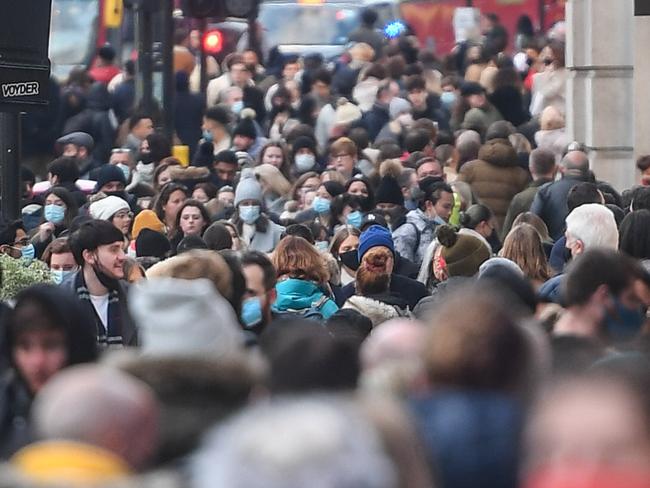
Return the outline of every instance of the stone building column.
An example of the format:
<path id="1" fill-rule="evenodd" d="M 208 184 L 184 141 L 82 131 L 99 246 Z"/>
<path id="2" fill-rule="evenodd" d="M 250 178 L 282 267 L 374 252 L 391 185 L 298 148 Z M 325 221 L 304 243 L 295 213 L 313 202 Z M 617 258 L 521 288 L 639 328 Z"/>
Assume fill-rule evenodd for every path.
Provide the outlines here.
<path id="1" fill-rule="evenodd" d="M 635 158 L 644 155 L 650 154 L 650 58 L 649 54 L 650 46 L 650 0 L 636 0 L 635 5 L 634 30 L 634 42 L 636 47 L 634 58 L 634 138 Z"/>
<path id="2" fill-rule="evenodd" d="M 634 0 L 568 0 L 567 5 L 567 68 L 570 73 L 567 89 L 567 129 L 569 136 L 587 146 L 592 167 L 598 179 L 610 182 L 620 191 L 633 185 L 636 177 L 634 162 L 634 113 L 636 101 L 633 96 L 634 82 Z"/>

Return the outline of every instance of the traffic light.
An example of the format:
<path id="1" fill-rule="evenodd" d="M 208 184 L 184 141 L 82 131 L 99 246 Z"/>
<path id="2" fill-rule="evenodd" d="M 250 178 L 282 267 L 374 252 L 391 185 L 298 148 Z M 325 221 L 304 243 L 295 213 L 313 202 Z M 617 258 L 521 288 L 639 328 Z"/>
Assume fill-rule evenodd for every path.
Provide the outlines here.
<path id="1" fill-rule="evenodd" d="M 203 39 L 203 47 L 205 52 L 209 54 L 217 54 L 222 51 L 223 45 L 223 37 L 220 31 L 214 30 L 206 33 Z"/>
<path id="2" fill-rule="evenodd" d="M 259 0 L 183 0 L 183 12 L 188 16 L 198 18 L 224 18 L 228 17 L 247 18 L 252 18 L 257 15 Z"/>

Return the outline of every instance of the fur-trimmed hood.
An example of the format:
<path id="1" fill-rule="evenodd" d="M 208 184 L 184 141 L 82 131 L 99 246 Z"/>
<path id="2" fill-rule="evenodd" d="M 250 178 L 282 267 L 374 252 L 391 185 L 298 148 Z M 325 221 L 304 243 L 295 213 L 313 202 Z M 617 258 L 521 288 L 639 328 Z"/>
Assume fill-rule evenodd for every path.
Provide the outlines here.
<path id="1" fill-rule="evenodd" d="M 394 318 L 398 318 L 403 315 L 398 307 L 372 298 L 356 295 L 354 295 L 348 299 L 342 308 L 355 310 L 367 317 L 371 320 L 373 327 L 375 327 L 384 322 Z"/>
<path id="2" fill-rule="evenodd" d="M 518 165 L 518 161 L 516 151 L 508 140 L 504 139 L 494 139 L 486 142 L 479 150 L 478 159 L 482 160 L 490 164 L 501 167 L 514 167 Z"/>

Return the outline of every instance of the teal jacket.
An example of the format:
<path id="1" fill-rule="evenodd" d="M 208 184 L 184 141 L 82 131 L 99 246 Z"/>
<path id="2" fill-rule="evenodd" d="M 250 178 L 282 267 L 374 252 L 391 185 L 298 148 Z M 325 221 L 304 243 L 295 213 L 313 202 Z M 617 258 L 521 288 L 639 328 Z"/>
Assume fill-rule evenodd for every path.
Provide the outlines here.
<path id="1" fill-rule="evenodd" d="M 278 297 L 272 307 L 272 312 L 282 312 L 303 310 L 310 308 L 321 300 L 325 295 L 323 291 L 313 282 L 300 279 L 291 278 L 277 283 L 275 288 Z M 338 311 L 338 307 L 334 301 L 328 298 L 319 309 L 325 319 L 327 319 L 336 312 Z"/>

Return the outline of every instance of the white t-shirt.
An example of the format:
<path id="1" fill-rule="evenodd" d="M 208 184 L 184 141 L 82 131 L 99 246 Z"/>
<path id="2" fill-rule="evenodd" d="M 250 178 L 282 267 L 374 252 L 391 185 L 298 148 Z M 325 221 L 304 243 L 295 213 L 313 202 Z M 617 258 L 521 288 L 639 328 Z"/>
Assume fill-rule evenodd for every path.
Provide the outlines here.
<path id="1" fill-rule="evenodd" d="M 109 293 L 97 296 L 93 295 L 90 295 L 90 299 L 105 329 L 107 330 L 108 322 L 108 315 Z"/>

